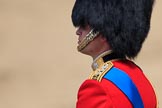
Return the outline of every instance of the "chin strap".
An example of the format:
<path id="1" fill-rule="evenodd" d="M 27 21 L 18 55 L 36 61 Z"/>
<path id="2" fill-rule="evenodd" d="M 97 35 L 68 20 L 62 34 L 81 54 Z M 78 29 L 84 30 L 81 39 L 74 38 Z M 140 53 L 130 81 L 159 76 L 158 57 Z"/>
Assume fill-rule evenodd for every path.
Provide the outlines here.
<path id="1" fill-rule="evenodd" d="M 82 42 L 79 44 L 77 48 L 79 52 L 80 51 L 82 50 L 92 41 L 93 41 L 94 38 L 98 36 L 99 32 L 94 32 L 93 28 L 86 36 L 87 37 L 83 38 Z"/>

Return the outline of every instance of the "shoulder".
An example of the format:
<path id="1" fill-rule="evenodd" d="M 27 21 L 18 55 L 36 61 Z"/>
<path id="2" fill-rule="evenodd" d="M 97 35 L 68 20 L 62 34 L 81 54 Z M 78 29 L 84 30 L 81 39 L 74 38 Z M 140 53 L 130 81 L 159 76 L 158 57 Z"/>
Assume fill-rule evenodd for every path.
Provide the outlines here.
<path id="1" fill-rule="evenodd" d="M 112 69 L 114 65 L 112 65 L 114 64 L 110 61 L 103 63 L 99 68 L 92 72 L 89 78 L 90 79 L 97 80 L 95 81 L 101 82 L 102 79 L 105 74 L 111 70 L 111 67 Z"/>
<path id="2" fill-rule="evenodd" d="M 107 62 L 105 63 L 99 68 L 90 75 L 89 79 L 88 79 L 85 81 L 83 83 L 80 87 L 78 93 L 78 95 L 77 108 L 96 108 L 94 107 L 98 106 L 98 108 L 111 108 L 113 106 L 111 97 L 105 86 L 106 83 L 102 80 L 103 77 L 113 66 L 112 62 Z M 110 81 L 105 81 L 108 82 Z"/>
<path id="3" fill-rule="evenodd" d="M 101 82 L 101 81 L 104 77 L 106 75 L 110 73 L 111 72 L 115 72 L 113 71 L 117 72 L 121 71 L 126 74 L 131 75 L 129 74 L 133 74 L 134 75 L 130 77 L 135 77 L 134 74 L 134 73 L 139 74 L 137 73 L 141 74 L 142 70 L 135 64 L 131 61 L 127 60 L 116 60 L 114 61 L 109 61 L 102 64 L 99 68 L 92 72 L 89 78 L 90 79 L 97 80 L 95 81 Z"/>
<path id="4" fill-rule="evenodd" d="M 126 97 L 116 85 L 114 85 L 111 81 L 106 79 L 105 76 L 110 75 L 109 72 L 112 73 L 116 73 L 113 71 L 120 71 L 114 66 L 113 62 L 110 61 L 105 63 L 90 75 L 89 79 L 84 82 L 83 83 L 80 88 L 78 93 L 78 97 L 77 108 L 95 108 L 95 106 L 100 106 L 97 108 L 106 108 L 106 107 L 110 108 L 114 106 L 119 104 L 118 101 L 121 101 L 122 98 L 122 105 L 119 106 L 123 106 L 127 105 L 128 106 L 132 106 L 129 103 L 129 102 Z M 87 107 L 84 106 L 86 105 Z"/>

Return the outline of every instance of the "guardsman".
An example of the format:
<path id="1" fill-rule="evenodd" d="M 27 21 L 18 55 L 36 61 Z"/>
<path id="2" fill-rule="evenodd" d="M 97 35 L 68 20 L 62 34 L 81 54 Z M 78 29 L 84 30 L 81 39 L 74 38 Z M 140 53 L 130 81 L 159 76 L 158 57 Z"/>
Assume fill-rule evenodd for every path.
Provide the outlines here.
<path id="1" fill-rule="evenodd" d="M 84 81 L 79 89 L 78 94 L 78 98 L 76 108 L 156 108 L 157 104 L 156 96 L 153 88 L 149 81 L 144 74 L 140 67 L 135 64 L 132 60 L 137 56 L 141 49 L 143 43 L 148 34 L 150 27 L 150 22 L 151 16 L 154 0 L 76 0 L 72 12 L 72 21 L 74 26 L 78 28 L 76 32 L 78 36 L 78 51 L 84 54 L 89 55 L 93 58 L 92 68 L 93 70 L 88 79 Z"/>

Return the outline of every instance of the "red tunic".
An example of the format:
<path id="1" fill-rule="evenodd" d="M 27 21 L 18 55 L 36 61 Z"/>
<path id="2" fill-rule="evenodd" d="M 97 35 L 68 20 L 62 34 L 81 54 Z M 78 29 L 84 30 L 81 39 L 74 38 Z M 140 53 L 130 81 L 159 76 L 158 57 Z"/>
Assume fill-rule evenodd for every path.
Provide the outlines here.
<path id="1" fill-rule="evenodd" d="M 96 81 L 98 80 L 89 79 L 84 82 L 81 86 L 78 92 L 78 99 L 77 103 L 76 108 L 133 108 L 132 104 L 122 91 L 113 84 L 113 83 L 106 79 L 102 78 L 100 82 Z M 136 86 L 142 99 L 144 106 L 144 108 L 156 108 L 157 103 L 156 100 L 156 96 L 154 91 L 150 83 L 143 73 L 141 69 L 136 65 L 132 62 L 127 60 L 117 60 L 119 61 L 114 61 L 112 62 L 114 67 L 119 69 L 127 73 L 132 80 Z"/>

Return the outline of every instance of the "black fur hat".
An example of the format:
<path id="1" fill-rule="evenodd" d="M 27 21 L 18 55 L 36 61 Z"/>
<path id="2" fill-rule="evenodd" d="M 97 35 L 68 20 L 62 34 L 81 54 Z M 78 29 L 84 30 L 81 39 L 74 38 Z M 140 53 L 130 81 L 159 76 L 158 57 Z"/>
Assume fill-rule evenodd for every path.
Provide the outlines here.
<path id="1" fill-rule="evenodd" d="M 141 48 L 144 41 L 147 36 L 148 32 L 149 32 L 151 15 L 153 6 L 154 0 L 76 0 L 72 12 L 72 20 L 73 24 L 75 27 L 89 25 L 95 30 L 100 32 L 102 35 L 106 37 L 108 42 L 112 48 L 112 50 L 116 53 L 125 57 L 132 58 L 136 57 Z"/>

